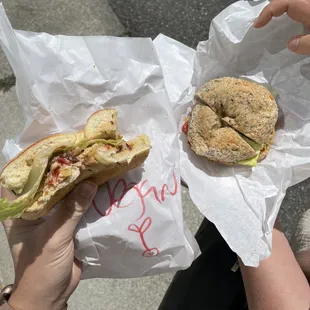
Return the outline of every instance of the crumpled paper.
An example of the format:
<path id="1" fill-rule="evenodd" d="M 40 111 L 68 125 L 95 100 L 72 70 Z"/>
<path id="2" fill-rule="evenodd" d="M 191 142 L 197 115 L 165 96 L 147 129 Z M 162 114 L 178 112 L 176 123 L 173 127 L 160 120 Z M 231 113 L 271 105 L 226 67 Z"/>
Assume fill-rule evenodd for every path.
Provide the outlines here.
<path id="1" fill-rule="evenodd" d="M 153 41 L 162 67 L 165 85 L 173 109 L 175 109 L 180 102 L 188 95 L 193 73 L 193 69 L 196 52 L 195 50 L 173 39 L 162 34 L 159 34 Z"/>
<path id="2" fill-rule="evenodd" d="M 260 261 L 271 255 L 272 241 L 272 229 L 287 188 L 309 177 L 310 161 L 310 57 L 299 56 L 286 49 L 286 42 L 295 35 L 304 33 L 303 26 L 291 20 L 285 15 L 272 21 L 263 29 L 255 29 L 252 24 L 262 10 L 269 2 L 255 2 L 239 1 L 226 8 L 212 22 L 208 40 L 198 44 L 191 86 L 183 90 L 181 98 L 173 106 L 176 118 L 179 123 L 179 131 L 181 176 L 189 187 L 191 197 L 194 203 L 207 218 L 214 223 L 231 248 L 240 256 L 245 265 L 258 266 Z M 266 159 L 253 169 L 245 167 L 228 167 L 210 162 L 198 157 L 191 151 L 181 130 L 185 115 L 193 105 L 193 96 L 196 90 L 209 80 L 225 76 L 245 78 L 263 84 L 276 94 L 279 107 L 279 117 L 276 127 L 276 136 L 271 150 Z"/>
<path id="3" fill-rule="evenodd" d="M 153 148 L 148 158 L 142 167 L 128 173 L 122 177 L 107 183 L 98 193 L 90 209 L 81 222 L 76 235 L 76 257 L 84 262 L 83 278 L 107 277 L 114 278 L 138 277 L 183 269 L 189 266 L 200 253 L 197 243 L 183 222 L 181 198 L 179 159 L 179 148 L 177 136 L 177 126 L 165 87 L 161 66 L 153 43 L 150 39 L 103 37 L 72 37 L 59 35 L 55 36 L 44 33 L 35 33 L 13 30 L 3 8 L 0 3 L 0 43 L 15 73 L 17 94 L 25 115 L 26 123 L 24 130 L 18 137 L 6 141 L 3 152 L 8 160 L 14 157 L 18 152 L 39 139 L 58 132 L 71 132 L 82 128 L 90 114 L 102 108 L 116 108 L 118 112 L 120 131 L 127 140 L 141 133 L 149 134 Z"/>
<path id="4" fill-rule="evenodd" d="M 286 49 L 286 41 L 293 36 L 304 32 L 303 27 L 285 16 L 275 19 L 263 29 L 254 29 L 251 24 L 268 2 L 252 2 L 240 1 L 225 9 L 213 20 L 210 30 L 210 39 L 199 44 L 194 63 L 195 51 L 172 39 L 161 35 L 151 45 L 151 40 L 101 37 L 75 37 L 53 36 L 17 31 L 13 33 L 2 7 L 0 11 L 0 35 L 1 43 L 17 77 L 17 92 L 26 116 L 25 130 L 19 137 L 7 141 L 3 151 L 9 159 L 35 140 L 55 132 L 70 131 L 81 128 L 91 113 L 102 107 L 116 107 L 120 113 L 121 131 L 129 138 L 141 132 L 147 132 L 158 145 L 142 169 L 142 176 L 150 176 L 149 184 L 159 189 L 163 184 L 153 175 L 146 174 L 155 168 L 162 172 L 172 194 L 174 189 L 173 166 L 178 177 L 178 160 L 176 140 L 173 133 L 176 128 L 171 116 L 179 123 L 179 134 L 181 173 L 183 180 L 188 184 L 193 201 L 204 215 L 215 224 L 229 245 L 241 258 L 246 265 L 256 266 L 271 253 L 271 238 L 272 228 L 287 188 L 307 178 L 310 167 L 309 89 L 310 65 L 308 58 L 296 55 Z M 141 201 L 137 188 L 129 190 L 121 204 L 117 200 L 132 181 L 138 182 L 139 169 L 126 175 L 126 182 L 115 180 L 99 194 L 92 209 L 88 213 L 77 234 L 77 256 L 86 263 L 83 277 L 130 277 L 157 273 L 183 268 L 189 265 L 199 251 L 195 242 L 182 222 L 179 193 L 174 196 L 168 194 L 163 203 L 149 196 Z M 232 76 L 250 79 L 266 86 L 276 93 L 280 112 L 274 144 L 267 158 L 255 168 L 221 166 L 199 158 L 189 149 L 181 130 L 183 118 L 191 106 L 195 90 L 209 80 L 220 76 Z M 159 213 L 166 221 L 155 226 L 146 218 L 133 222 L 141 213 L 144 200 L 147 212 Z M 107 200 L 117 203 L 108 210 L 109 216 L 97 218 L 109 205 L 97 203 Z M 157 253 L 155 247 L 162 244 L 166 250 L 158 255 L 146 258 L 140 254 Z M 138 195 L 138 207 L 131 205 L 131 192 Z M 153 237 L 160 242 L 156 245 L 148 243 Z M 163 162 L 169 166 L 168 170 L 161 168 Z M 146 241 L 147 249 L 141 246 Z"/>

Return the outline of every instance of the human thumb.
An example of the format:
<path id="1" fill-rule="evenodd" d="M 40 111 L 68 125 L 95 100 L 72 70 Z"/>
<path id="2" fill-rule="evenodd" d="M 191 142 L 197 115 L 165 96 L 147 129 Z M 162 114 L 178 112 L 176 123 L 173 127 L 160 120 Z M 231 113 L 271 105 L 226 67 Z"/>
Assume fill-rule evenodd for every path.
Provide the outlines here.
<path id="1" fill-rule="evenodd" d="M 293 52 L 303 55 L 310 55 L 310 34 L 306 35 L 300 35 L 293 38 L 288 42 L 287 47 Z"/>
<path id="2" fill-rule="evenodd" d="M 55 213 L 49 218 L 45 224 L 48 226 L 49 231 L 53 230 L 57 230 L 57 238 L 67 239 L 61 241 L 71 240 L 74 234 L 76 227 L 81 219 L 83 215 L 88 209 L 92 202 L 97 191 L 97 185 L 88 181 L 85 181 L 77 186 L 67 197 L 64 202 Z"/>

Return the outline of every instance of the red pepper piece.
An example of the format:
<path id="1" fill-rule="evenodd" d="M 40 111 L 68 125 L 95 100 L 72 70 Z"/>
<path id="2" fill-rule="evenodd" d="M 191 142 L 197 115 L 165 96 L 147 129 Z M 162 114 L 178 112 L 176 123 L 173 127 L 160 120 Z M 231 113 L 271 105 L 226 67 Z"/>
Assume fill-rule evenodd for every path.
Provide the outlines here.
<path id="1" fill-rule="evenodd" d="M 60 157 L 59 157 L 57 161 L 58 163 L 70 166 L 72 165 L 72 162 L 66 158 Z"/>
<path id="2" fill-rule="evenodd" d="M 55 183 L 57 180 L 59 176 L 60 172 L 60 168 L 58 166 L 54 171 L 53 169 L 52 176 L 49 181 L 48 184 L 51 185 L 55 185 Z"/>
<path id="3" fill-rule="evenodd" d="M 184 123 L 182 127 L 182 132 L 185 134 L 189 133 L 188 132 L 188 121 Z"/>

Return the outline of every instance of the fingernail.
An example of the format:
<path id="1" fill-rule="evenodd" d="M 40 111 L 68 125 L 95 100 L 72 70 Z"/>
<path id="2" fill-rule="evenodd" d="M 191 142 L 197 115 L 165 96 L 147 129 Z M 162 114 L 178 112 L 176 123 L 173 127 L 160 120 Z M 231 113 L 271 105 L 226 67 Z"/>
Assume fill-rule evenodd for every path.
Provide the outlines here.
<path id="1" fill-rule="evenodd" d="M 97 189 L 97 185 L 93 183 L 87 181 L 85 182 L 84 182 L 78 186 L 77 191 L 79 195 L 84 197 L 86 198 L 90 197 L 94 194 Z"/>
<path id="2" fill-rule="evenodd" d="M 294 38 L 288 42 L 287 47 L 291 50 L 293 51 L 298 49 L 298 46 L 301 38 L 300 36 L 295 38 Z"/>

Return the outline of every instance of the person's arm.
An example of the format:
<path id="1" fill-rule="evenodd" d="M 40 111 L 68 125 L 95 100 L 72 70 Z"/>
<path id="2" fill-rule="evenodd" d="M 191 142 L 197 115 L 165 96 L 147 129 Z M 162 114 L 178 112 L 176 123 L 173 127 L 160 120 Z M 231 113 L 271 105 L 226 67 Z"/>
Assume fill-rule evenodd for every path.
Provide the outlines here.
<path id="1" fill-rule="evenodd" d="M 270 257 L 262 262 L 258 268 L 245 267 L 240 260 L 241 271 L 243 278 L 250 310 L 262 310 L 267 309 L 278 310 L 288 310 L 293 309 L 306 310 L 310 310 L 310 292 L 309 285 L 306 278 L 296 260 L 287 240 L 277 224 L 273 232 L 273 242 L 272 253 Z M 273 0 L 264 9 L 254 24 L 254 27 L 259 28 L 264 27 L 273 17 L 277 17 L 286 13 L 292 19 L 303 24 L 306 27 L 310 27 L 310 0 Z M 292 51 L 301 54 L 310 55 L 310 34 L 296 36 L 288 42 L 288 48 Z"/>
<path id="2" fill-rule="evenodd" d="M 0 306 L 0 310 L 15 310 L 17 309 L 13 309 L 6 301 L 4 304 Z M 68 309 L 66 308 L 68 307 L 64 308 L 64 310 Z"/>
<path id="3" fill-rule="evenodd" d="M 303 310 L 310 310 L 310 290 L 308 282 L 296 260 L 288 242 L 285 236 L 279 229 L 279 225 L 275 225 L 278 227 L 273 230 L 272 247 L 272 253 L 270 257 L 262 261 L 259 268 L 247 267 L 240 261 L 241 270 L 247 297 L 249 308 L 251 310 L 290 310 L 294 309 Z"/>
<path id="4" fill-rule="evenodd" d="M 3 222 L 13 260 L 15 272 L 15 281 L 12 293 L 6 305 L 1 306 L 0 310 L 8 309 L 19 310 L 63 310 L 67 309 L 67 302 L 79 283 L 82 270 L 82 263 L 74 258 L 74 244 L 73 239 L 76 228 L 80 220 L 91 204 L 97 190 L 97 186 L 87 181 L 78 185 L 66 198 L 63 204 L 53 214 L 46 218 L 33 221 L 21 220 L 22 219 L 7 220 Z M 3 190 L 3 196 L 10 199 L 10 195 L 7 191 Z"/>

